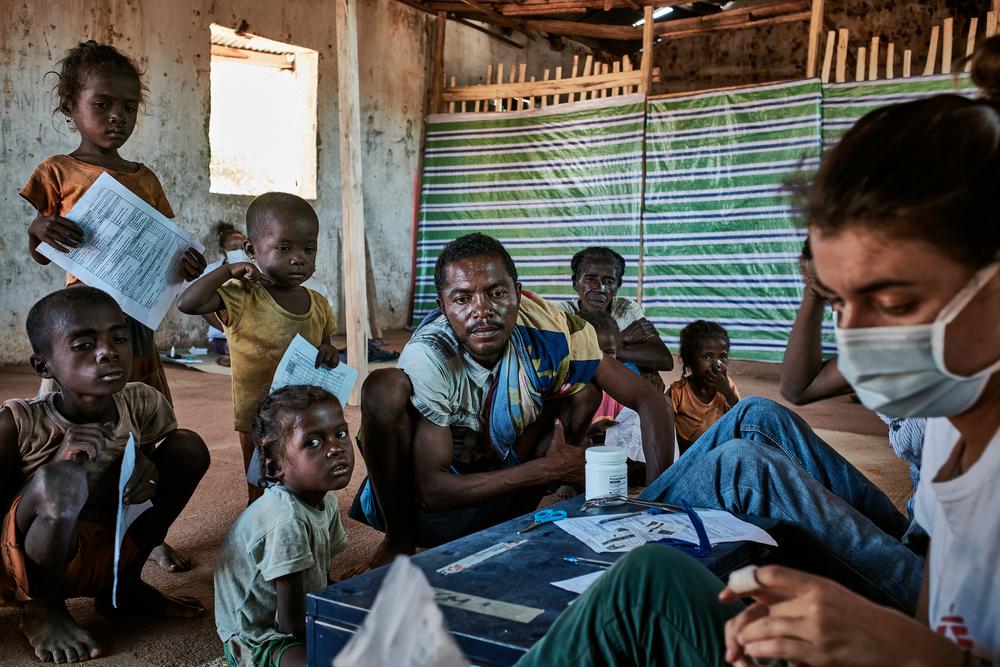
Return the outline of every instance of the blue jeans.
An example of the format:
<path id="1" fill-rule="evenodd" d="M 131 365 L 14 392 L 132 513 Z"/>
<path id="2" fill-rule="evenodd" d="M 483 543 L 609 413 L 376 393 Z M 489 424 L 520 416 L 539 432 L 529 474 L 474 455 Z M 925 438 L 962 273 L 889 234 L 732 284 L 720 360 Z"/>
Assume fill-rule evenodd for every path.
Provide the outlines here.
<path id="1" fill-rule="evenodd" d="M 877 487 L 820 438 L 795 413 L 765 398 L 749 397 L 742 400 L 701 437 L 641 494 L 643 499 L 674 503 L 685 500 L 695 507 L 718 508 L 735 513 L 771 518 L 796 527 L 826 551 L 836 564 L 866 588 L 906 611 L 915 611 L 923 570 L 923 560 L 899 542 L 908 525 L 907 519 Z"/>

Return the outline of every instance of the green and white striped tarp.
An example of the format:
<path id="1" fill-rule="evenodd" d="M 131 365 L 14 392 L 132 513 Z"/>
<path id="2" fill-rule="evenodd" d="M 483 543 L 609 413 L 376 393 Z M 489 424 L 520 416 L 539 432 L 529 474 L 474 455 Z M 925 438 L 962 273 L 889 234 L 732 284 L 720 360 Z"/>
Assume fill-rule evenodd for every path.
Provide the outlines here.
<path id="1" fill-rule="evenodd" d="M 671 348 L 677 351 L 679 329 L 696 318 L 718 321 L 729 331 L 732 357 L 780 362 L 801 296 L 802 283 L 797 264 L 805 232 L 794 225 L 786 181 L 797 172 L 815 170 L 820 152 L 820 82 L 804 81 L 683 96 L 650 102 L 648 110 L 643 307 Z"/>
<path id="2" fill-rule="evenodd" d="M 857 120 L 870 111 L 891 104 L 909 101 L 937 94 L 954 93 L 970 97 L 975 97 L 976 89 L 967 75 L 956 76 L 946 75 L 837 84 L 824 84 L 822 91 L 822 136 L 824 149 L 830 148 Z"/>
<path id="3" fill-rule="evenodd" d="M 434 307 L 433 267 L 440 250 L 452 239 L 477 230 L 502 240 L 516 262 L 524 287 L 551 298 L 571 297 L 570 260 L 575 252 L 589 245 L 612 245 L 625 257 L 629 265 L 621 295 L 635 297 L 638 258 L 644 111 L 642 96 L 636 95 L 604 100 L 595 100 L 549 109 L 499 114 L 448 114 L 429 117 L 417 238 L 414 316 L 415 324 Z"/>

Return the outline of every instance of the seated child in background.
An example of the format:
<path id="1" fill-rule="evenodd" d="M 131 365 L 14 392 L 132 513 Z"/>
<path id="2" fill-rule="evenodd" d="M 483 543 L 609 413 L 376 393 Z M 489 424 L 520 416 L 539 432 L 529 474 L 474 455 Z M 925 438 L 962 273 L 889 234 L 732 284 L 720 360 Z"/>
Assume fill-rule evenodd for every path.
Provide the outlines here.
<path id="1" fill-rule="evenodd" d="M 227 253 L 234 251 L 242 252 L 246 239 L 244 234 L 228 223 L 221 222 L 216 225 L 216 232 L 218 240 L 218 247 L 223 257 L 207 265 L 202 275 L 205 275 L 227 263 Z M 222 324 L 215 313 L 206 313 L 201 316 L 209 323 L 207 334 L 209 351 L 217 355 L 217 363 L 223 366 L 230 366 L 229 348 Z"/>
<path id="2" fill-rule="evenodd" d="M 246 471 L 252 458 L 254 445 L 249 433 L 255 406 L 267 393 L 280 360 L 292 339 L 299 334 L 318 349 L 316 365 L 337 366 L 340 354 L 330 339 L 336 329 L 336 321 L 330 304 L 322 295 L 301 285 L 314 273 L 318 242 L 319 221 L 312 207 L 298 196 L 284 193 L 267 193 L 256 198 L 248 208 L 246 216 L 248 237 L 244 248 L 253 262 L 226 263 L 195 281 L 181 296 L 178 306 L 182 313 L 197 315 L 215 313 L 224 327 L 231 355 L 235 428 L 239 435 Z M 248 484 L 248 504 L 261 495 L 259 487 Z"/>
<path id="3" fill-rule="evenodd" d="M 331 491 L 345 488 L 352 477 L 354 455 L 344 415 L 338 400 L 324 389 L 299 385 L 283 387 L 263 400 L 254 416 L 252 435 L 258 449 L 262 478 L 268 485 L 261 498 L 252 503 L 235 521 L 222 547 L 215 575 L 216 625 L 228 663 L 233 667 L 292 667 L 306 664 L 305 635 L 305 594 L 327 585 L 330 559 L 348 545 L 341 521 L 337 497 Z"/>
<path id="4" fill-rule="evenodd" d="M 682 453 L 732 407 L 739 401 L 739 392 L 727 373 L 730 343 L 726 330 L 717 323 L 698 319 L 684 327 L 680 333 L 680 352 L 684 373 L 681 379 L 672 383 L 669 391 L 674 410 L 678 444 Z"/>
<path id="5" fill-rule="evenodd" d="M 593 326 L 597 334 L 600 349 L 608 356 L 615 357 L 621 344 L 621 332 L 617 323 L 610 313 L 603 311 L 579 311 L 578 316 Z M 593 422 L 614 421 L 625 407 L 613 398 L 605 391 L 599 406 L 593 418 Z M 637 374 L 640 372 L 636 365 L 628 362 L 624 362 L 625 366 Z"/>
<path id="6" fill-rule="evenodd" d="M 135 471 L 124 490 L 124 502 L 135 505 L 152 499 L 153 506 L 138 517 L 128 530 L 122 547 L 117 598 L 117 612 L 191 618 L 205 613 L 197 599 L 166 596 L 140 580 L 142 567 L 153 548 L 160 545 L 209 466 L 209 453 L 202 439 L 192 431 L 178 429 L 172 408 L 162 393 L 145 384 L 129 382 L 132 362 L 128 325 L 119 305 L 108 294 L 89 286 L 56 291 L 40 300 L 29 312 L 26 329 L 33 351 L 30 362 L 39 377 L 56 379 L 58 390 L 40 397 L 7 400 L 0 410 L 0 507 L 3 511 L 0 569 L 0 604 L 18 603 L 23 606 L 21 630 L 42 661 L 73 662 L 101 656 L 102 645 L 72 619 L 63 600 L 73 597 L 93 597 L 101 614 L 111 614 L 115 526 L 121 458 L 131 433 L 137 446 Z"/>

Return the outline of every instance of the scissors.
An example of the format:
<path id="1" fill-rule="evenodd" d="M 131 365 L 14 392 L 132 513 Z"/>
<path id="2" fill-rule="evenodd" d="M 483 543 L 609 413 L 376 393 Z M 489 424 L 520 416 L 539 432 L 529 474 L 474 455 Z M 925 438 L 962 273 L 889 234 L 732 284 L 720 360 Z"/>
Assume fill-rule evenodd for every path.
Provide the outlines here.
<path id="1" fill-rule="evenodd" d="M 536 512 L 534 515 L 532 524 L 518 532 L 519 535 L 528 532 L 545 524 L 567 518 L 567 512 L 562 510 L 543 509 Z"/>

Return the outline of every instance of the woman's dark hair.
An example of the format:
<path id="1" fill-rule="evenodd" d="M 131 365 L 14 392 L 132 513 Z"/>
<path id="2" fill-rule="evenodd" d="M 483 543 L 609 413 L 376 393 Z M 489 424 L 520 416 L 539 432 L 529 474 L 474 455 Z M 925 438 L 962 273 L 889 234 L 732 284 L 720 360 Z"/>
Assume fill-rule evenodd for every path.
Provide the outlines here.
<path id="1" fill-rule="evenodd" d="M 703 320 L 696 320 L 682 328 L 679 335 L 680 354 L 685 372 L 694 365 L 695 357 L 699 347 L 704 341 L 719 339 L 723 340 L 727 348 L 731 347 L 727 330 L 716 322 Z"/>
<path id="2" fill-rule="evenodd" d="M 995 93 L 1000 90 L 1000 35 L 984 41 L 972 58 L 972 77 L 986 97 L 975 100 L 949 94 L 889 106 L 872 111 L 859 120 L 825 156 L 809 190 L 805 210 L 809 226 L 819 232 L 835 234 L 852 226 L 876 229 L 891 237 L 926 240 L 961 262 L 979 266 L 990 263 L 1000 250 L 1000 210 L 997 197 L 1000 190 L 1000 120 Z"/>
<path id="3" fill-rule="evenodd" d="M 66 56 L 56 63 L 58 71 L 48 72 L 57 76 L 57 82 L 53 89 L 53 94 L 56 101 L 54 113 L 65 113 L 87 81 L 88 77 L 96 73 L 128 76 L 134 78 L 140 85 L 140 107 L 144 104 L 148 90 L 143 80 L 144 73 L 133 58 L 118 51 L 115 47 L 90 40 L 81 43 L 67 52 Z"/>
<path id="4" fill-rule="evenodd" d="M 270 486 L 277 482 L 276 478 L 281 460 L 284 455 L 284 441 L 294 420 L 294 415 L 315 405 L 332 401 L 339 405 L 339 400 L 334 395 L 322 388 L 306 385 L 290 385 L 276 390 L 260 402 L 253 417 L 250 434 L 254 445 L 258 450 L 261 469 L 261 486 Z"/>
<path id="5" fill-rule="evenodd" d="M 242 232 L 235 228 L 232 224 L 224 222 L 219 222 L 215 227 L 215 232 L 217 236 L 218 246 L 220 250 L 225 250 L 225 243 L 231 235 L 236 234 L 243 236 Z"/>
<path id="6" fill-rule="evenodd" d="M 612 263 L 618 270 L 618 286 L 621 286 L 622 281 L 625 270 L 625 260 L 619 253 L 607 247 L 599 246 L 591 246 L 576 253 L 571 260 L 572 279 L 574 284 L 578 281 L 583 264 L 588 261 L 606 261 Z"/>

